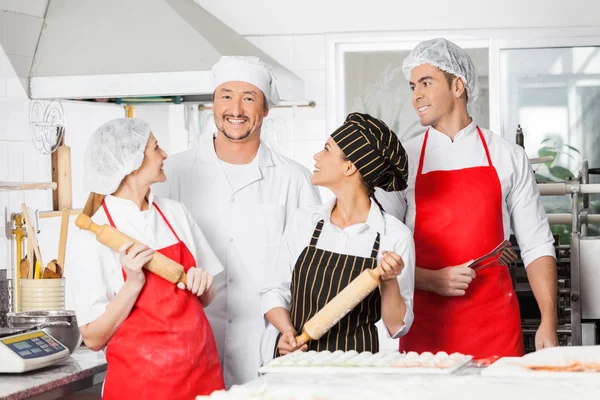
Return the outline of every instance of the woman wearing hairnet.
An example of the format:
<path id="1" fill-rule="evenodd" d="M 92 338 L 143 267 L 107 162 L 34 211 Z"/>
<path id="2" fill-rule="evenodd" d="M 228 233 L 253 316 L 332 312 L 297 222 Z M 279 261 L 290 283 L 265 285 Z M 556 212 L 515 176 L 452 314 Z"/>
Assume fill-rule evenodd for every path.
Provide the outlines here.
<path id="1" fill-rule="evenodd" d="M 88 144 L 85 156 L 85 184 L 91 193 L 83 211 L 98 224 L 109 224 L 149 247 L 126 244 L 117 253 L 97 242 L 91 232 L 80 230 L 69 250 L 69 283 L 82 336 L 86 345 L 93 350 L 105 349 L 108 366 L 103 394 L 104 399 L 154 398 L 159 399 L 188 399 L 223 388 L 223 378 L 213 334 L 203 309 L 216 296 L 211 277 L 222 271 L 222 267 L 194 220 L 182 204 L 168 199 L 154 197 L 149 187 L 154 183 L 166 181 L 162 167 L 167 155 L 159 146 L 147 123 L 139 119 L 117 119 L 106 123 L 95 131 Z M 187 273 L 187 286 L 181 283 L 177 286 L 141 268 L 151 259 L 155 250 L 184 266 Z"/>
<path id="2" fill-rule="evenodd" d="M 373 196 L 375 186 L 387 191 L 397 191 L 405 188 L 408 174 L 408 164 L 405 152 L 396 135 L 381 121 L 366 114 L 351 113 L 344 124 L 332 134 L 321 151 L 314 156 L 316 162 L 312 183 L 330 189 L 336 198 L 326 204 L 298 209 L 287 225 L 278 255 L 261 293 L 262 312 L 280 333 L 275 350 L 277 356 L 296 350 L 349 350 L 377 352 L 379 348 L 378 334 L 375 323 L 382 319 L 389 335 L 396 338 L 405 334 L 409 329 L 413 320 L 412 304 L 414 285 L 414 245 L 410 230 L 400 221 L 383 211 Z M 378 268 L 383 278 L 379 288 L 368 296 L 320 339 L 299 344 L 294 337 L 301 331 L 304 324 L 364 270 Z"/>
<path id="3" fill-rule="evenodd" d="M 415 319 L 410 332 L 400 340 L 400 350 L 460 352 L 473 355 L 478 358 L 494 356 L 520 356 L 524 352 L 519 305 L 507 266 L 497 263 L 476 272 L 469 263 L 491 251 L 510 236 L 511 227 L 517 238 L 529 280 L 541 312 L 542 323 L 536 335 L 536 348 L 556 346 L 556 269 L 552 236 L 527 156 L 522 148 L 479 126 L 470 116 L 467 107 L 478 96 L 479 84 L 473 63 L 465 51 L 446 39 L 433 39 L 418 44 L 403 62 L 403 71 L 413 91 L 412 102 L 422 125 L 428 127 L 426 132 L 406 144 L 411 172 L 407 190 L 398 193 L 390 205 L 384 193 L 380 199 L 390 211 L 414 230 L 416 256 L 415 295 Z"/>

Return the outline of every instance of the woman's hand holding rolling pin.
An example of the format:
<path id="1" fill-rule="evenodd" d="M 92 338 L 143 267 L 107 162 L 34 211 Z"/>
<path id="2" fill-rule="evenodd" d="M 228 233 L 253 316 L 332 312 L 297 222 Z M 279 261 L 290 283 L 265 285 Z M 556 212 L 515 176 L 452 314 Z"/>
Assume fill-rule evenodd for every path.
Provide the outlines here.
<path id="1" fill-rule="evenodd" d="M 404 267 L 404 263 L 401 256 L 393 252 L 386 251 L 382 251 L 382 257 L 379 263 L 378 267 L 381 277 L 381 281 L 384 282 L 394 279 L 401 273 Z"/>
<path id="2" fill-rule="evenodd" d="M 145 276 L 142 270 L 143 266 L 151 260 L 154 252 L 154 250 L 144 245 L 134 245 L 131 241 L 121 246 L 119 250 L 119 260 L 127 276 L 126 283 L 132 284 L 140 288 L 145 284 Z"/>
<path id="3" fill-rule="evenodd" d="M 206 293 L 210 291 L 213 285 L 213 276 L 202 268 L 198 268 L 192 267 L 187 272 L 187 285 L 185 285 L 181 282 L 177 284 L 177 287 L 184 290 L 186 289 L 190 291 L 195 295 L 199 297 Z"/>

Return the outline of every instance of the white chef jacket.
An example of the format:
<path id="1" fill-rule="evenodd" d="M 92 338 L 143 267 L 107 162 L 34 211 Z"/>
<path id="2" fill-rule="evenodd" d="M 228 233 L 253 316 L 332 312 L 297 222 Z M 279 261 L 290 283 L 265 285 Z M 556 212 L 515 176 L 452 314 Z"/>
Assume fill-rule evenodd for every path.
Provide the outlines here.
<path id="1" fill-rule="evenodd" d="M 372 200 L 367 222 L 352 225 L 341 229 L 331 222 L 331 214 L 337 200 L 337 198 L 320 205 L 299 208 L 294 214 L 287 226 L 276 258 L 265 278 L 261 292 L 261 305 L 263 314 L 276 307 L 290 308 L 292 275 L 298 258 L 302 252 L 310 243 L 315 227 L 320 220 L 325 220 L 316 247 L 327 251 L 361 257 L 370 257 L 377 234 L 380 233 L 380 249 L 377 256 L 378 263 L 382 257 L 382 251 L 391 251 L 401 256 L 405 265 L 400 275 L 397 277 L 401 293 L 406 305 L 406 312 L 403 326 L 395 333 L 386 332 L 389 337 L 395 339 L 407 333 L 414 319 L 413 304 L 415 265 L 415 253 L 412 233 L 408 227 L 391 215 L 381 211 L 378 205 Z M 272 355 L 276 344 L 277 331 L 271 330 L 268 341 Z"/>
<path id="2" fill-rule="evenodd" d="M 217 275 L 224 269 L 212 250 L 206 238 L 184 205 L 173 200 L 157 197 L 150 193 L 148 200 L 150 205 L 148 210 L 143 211 L 132 201 L 109 195 L 105 197 L 106 204 L 117 229 L 151 248 L 158 250 L 175 244 L 177 240 L 152 202 L 156 202 L 178 236 L 186 245 L 196 261 L 197 265 L 213 275 Z M 70 293 L 79 326 L 82 326 L 94 320 L 104 313 L 106 307 L 124 285 L 124 280 L 118 253 L 98 242 L 92 232 L 78 229 L 68 247 L 65 272 L 68 292 Z M 110 224 L 104 210 L 101 206 L 91 218 L 98 225 Z"/>
<path id="3" fill-rule="evenodd" d="M 175 155 L 166 160 L 165 167 L 167 182 L 156 189 L 185 204 L 206 235 L 209 242 L 225 269 L 215 280 L 216 298 L 206 311 L 214 333 L 223 369 L 226 387 L 256 379 L 262 361 L 260 343 L 266 328 L 260 306 L 260 293 L 262 278 L 271 264 L 277 250 L 287 222 L 292 213 L 300 206 L 320 203 L 320 198 L 316 188 L 310 184 L 310 174 L 307 169 L 270 149 L 261 141 L 255 160 L 249 165 L 250 173 L 244 172 L 245 181 L 235 180 L 237 187 L 231 186 L 224 170 L 223 164 L 216 155 L 213 140 L 201 142 L 198 147 Z"/>
<path id="4" fill-rule="evenodd" d="M 543 207 L 533 172 L 526 154 L 523 149 L 486 129 L 480 127 L 487 144 L 492 162 L 497 172 L 502 188 L 502 214 L 505 237 L 508 241 L 512 229 L 518 241 L 525 267 L 540 256 L 550 256 L 555 257 L 554 242 L 547 217 Z M 430 127 L 422 173 L 440 170 L 454 170 L 488 165 L 486 153 L 477 131 L 477 124 L 473 122 L 457 133 L 453 142 L 448 136 Z M 415 196 L 415 183 L 424 136 L 423 134 L 403 144 L 409 158 L 409 173 L 408 186 L 405 191 L 388 193 L 378 190 L 376 195 L 386 211 L 404 221 L 409 228 L 414 231 L 416 213 Z"/>

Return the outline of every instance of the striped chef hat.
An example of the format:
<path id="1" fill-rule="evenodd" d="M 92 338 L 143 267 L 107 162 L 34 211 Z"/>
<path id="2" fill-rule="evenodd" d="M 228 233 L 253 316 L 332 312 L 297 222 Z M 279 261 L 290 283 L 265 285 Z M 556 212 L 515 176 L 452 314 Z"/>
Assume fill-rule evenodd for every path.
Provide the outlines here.
<path id="1" fill-rule="evenodd" d="M 395 133 L 382 121 L 367 114 L 351 113 L 347 117 L 343 125 L 331 134 L 332 139 L 336 142 L 348 159 L 353 162 L 367 183 L 375 187 L 379 187 L 389 192 L 403 190 L 407 187 L 408 171 L 408 159 L 405 151 Z"/>

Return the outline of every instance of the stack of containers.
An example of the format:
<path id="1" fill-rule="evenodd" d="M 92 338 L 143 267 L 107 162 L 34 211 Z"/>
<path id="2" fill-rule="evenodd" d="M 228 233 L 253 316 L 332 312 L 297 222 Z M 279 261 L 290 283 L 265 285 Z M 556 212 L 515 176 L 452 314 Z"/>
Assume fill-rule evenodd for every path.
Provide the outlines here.
<path id="1" fill-rule="evenodd" d="M 56 311 L 65 309 L 65 277 L 58 279 L 20 279 L 20 301 L 19 305 L 20 311 Z"/>

